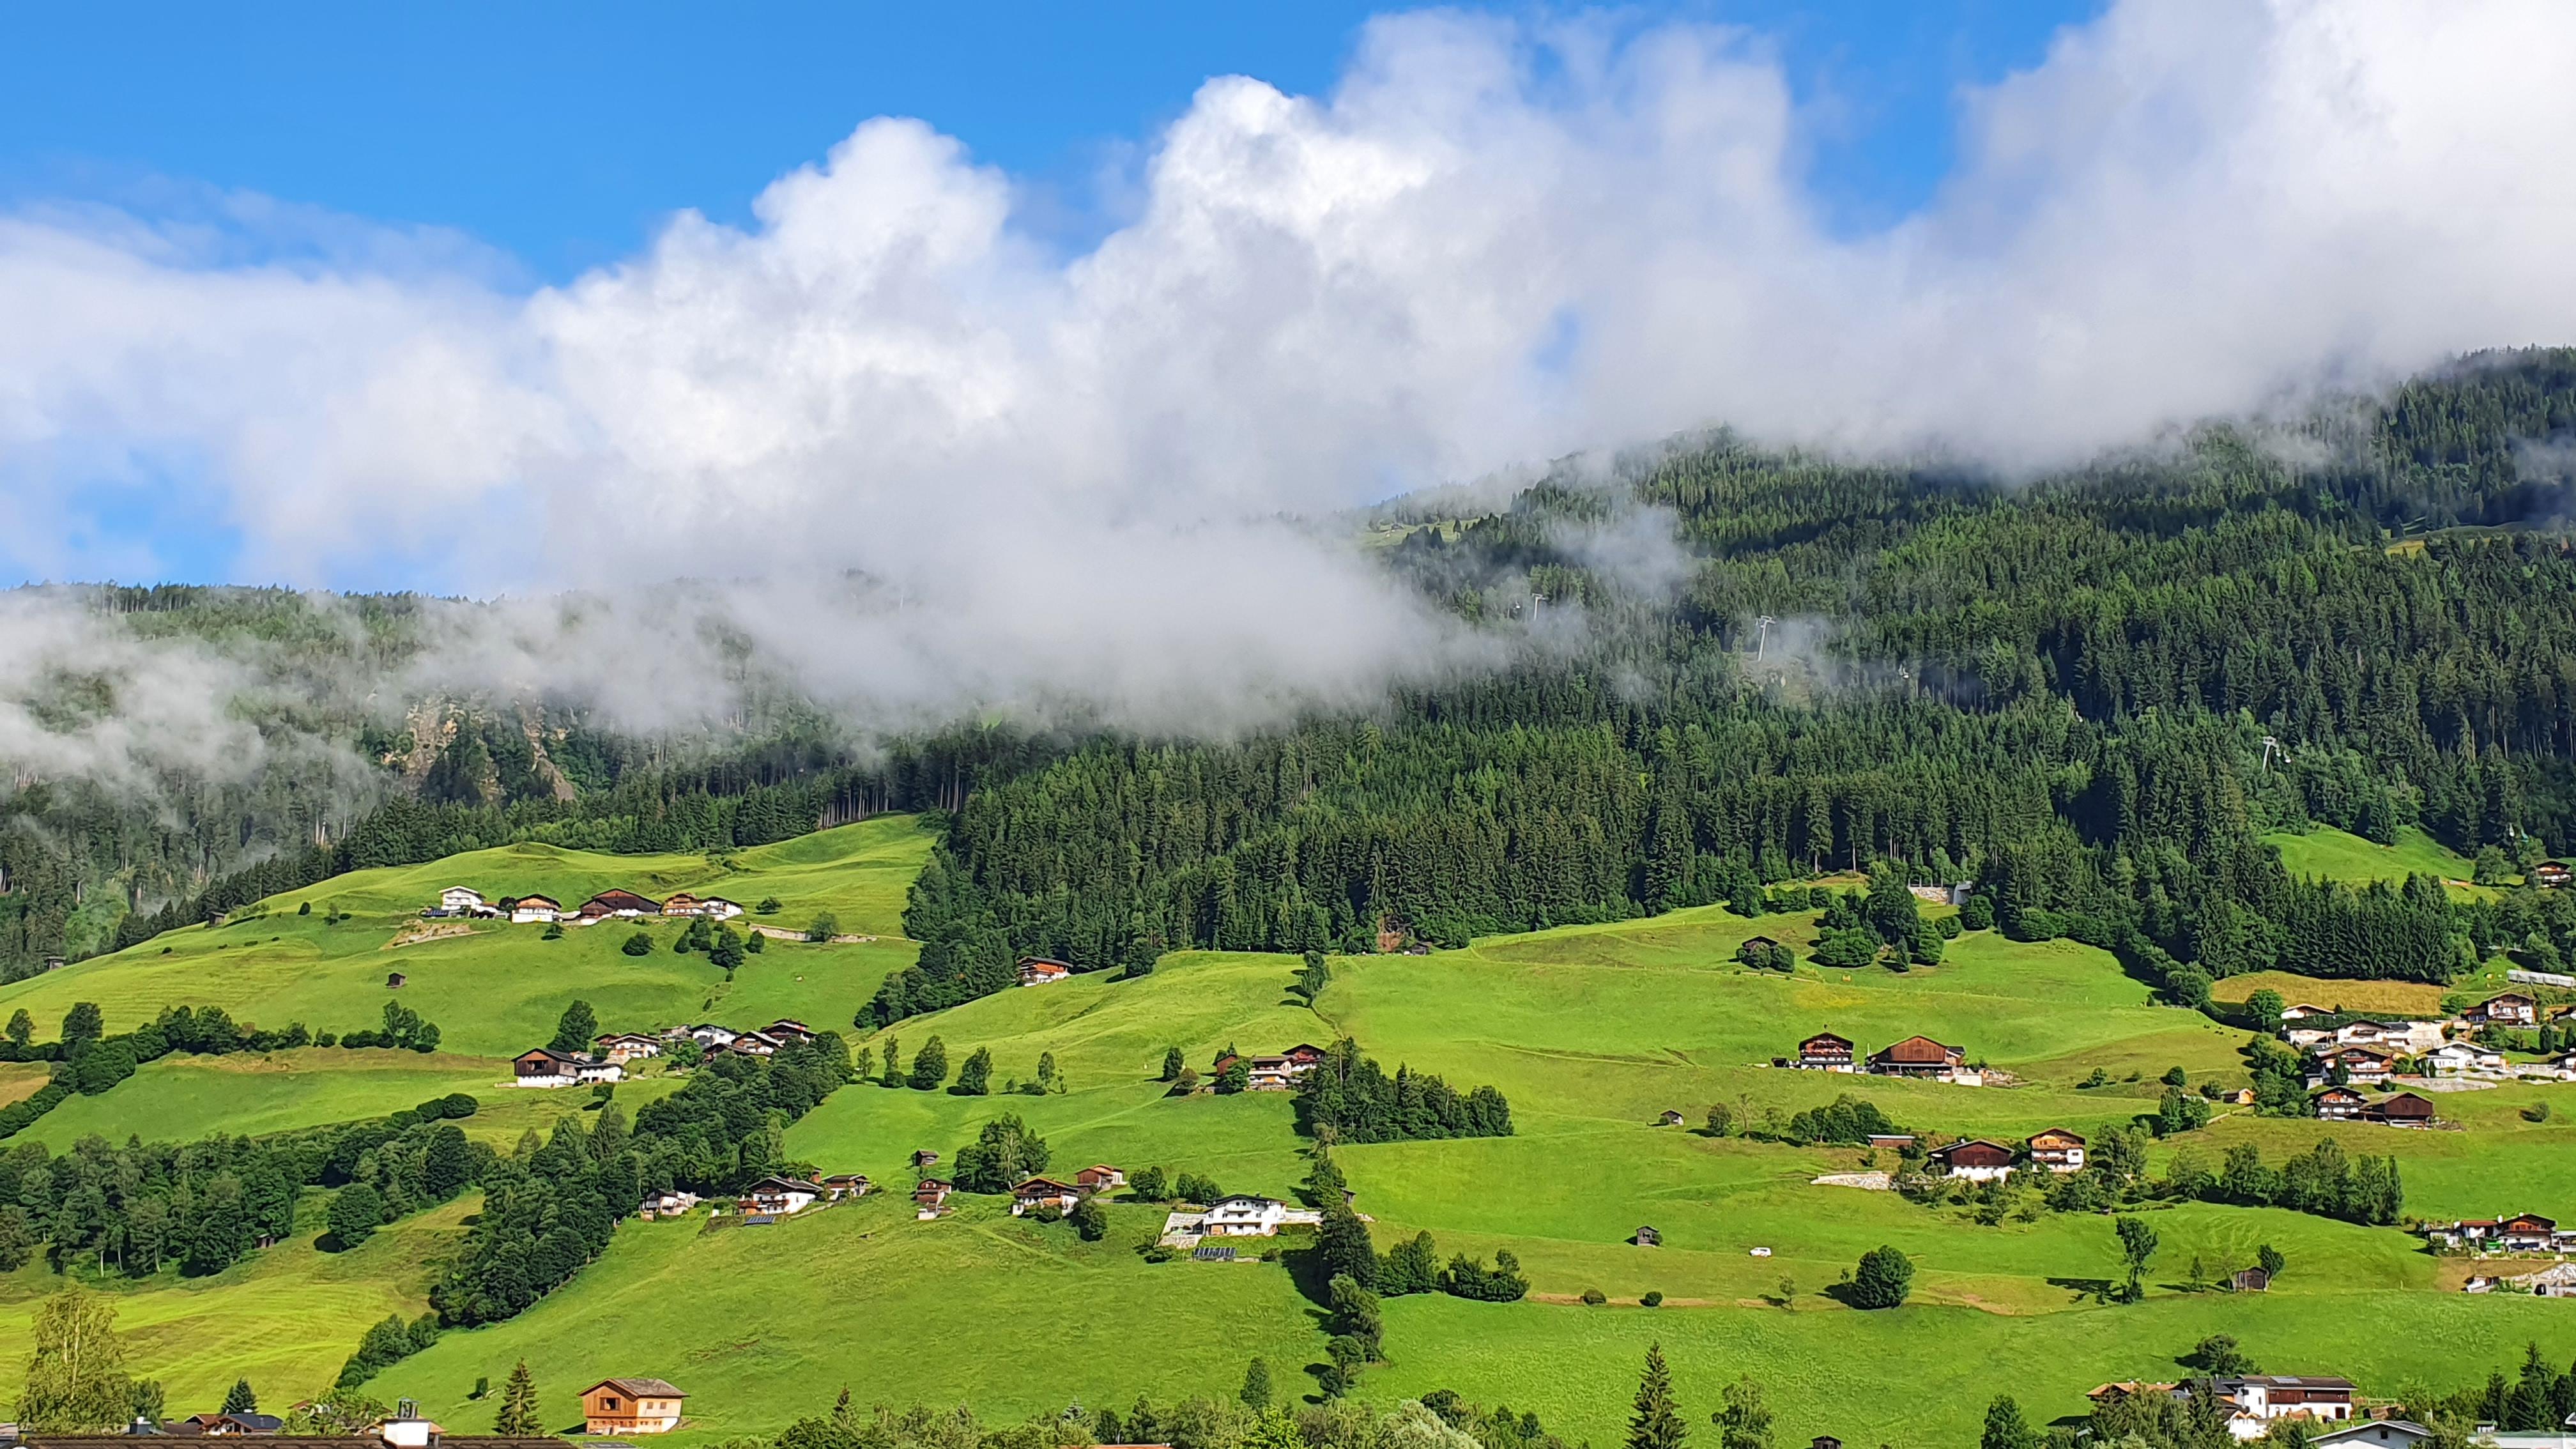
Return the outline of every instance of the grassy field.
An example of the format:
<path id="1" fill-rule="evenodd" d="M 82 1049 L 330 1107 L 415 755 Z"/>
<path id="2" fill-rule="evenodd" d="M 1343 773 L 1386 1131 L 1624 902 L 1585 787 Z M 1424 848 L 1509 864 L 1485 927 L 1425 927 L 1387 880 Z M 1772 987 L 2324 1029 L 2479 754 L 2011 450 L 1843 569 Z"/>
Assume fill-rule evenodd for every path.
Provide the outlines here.
<path id="1" fill-rule="evenodd" d="M 1140 981 L 1090 977 L 1002 994 L 900 1025 L 864 1046 L 993 1053 L 994 1096 L 850 1085 L 789 1130 L 790 1152 L 828 1170 L 864 1172 L 898 1191 L 761 1229 L 631 1223 L 600 1262 L 517 1321 L 447 1337 L 370 1387 L 416 1398 L 459 1433 L 490 1421 L 468 1392 L 525 1356 L 565 1422 L 574 1389 L 605 1375 L 662 1375 L 693 1391 L 686 1443 L 771 1430 L 849 1387 L 860 1402 L 970 1402 L 992 1419 L 1082 1403 L 1229 1391 L 1257 1353 L 1290 1385 L 1321 1358 L 1322 1334 L 1283 1265 L 1144 1262 L 1161 1208 L 1120 1203 L 1107 1243 L 1012 1219 L 993 1198 L 919 1224 L 900 1195 L 915 1148 L 953 1154 L 997 1113 L 1022 1114 L 1066 1171 L 1095 1161 L 1203 1172 L 1228 1189 L 1290 1194 L 1308 1165 L 1284 1096 L 1170 1098 L 1156 1073 L 1168 1045 L 1202 1069 L 1226 1046 L 1255 1053 L 1355 1034 L 1373 1056 L 1509 1094 L 1514 1138 L 1347 1146 L 1338 1154 L 1381 1245 L 1428 1230 L 1442 1253 L 1515 1251 L 1534 1285 L 1530 1302 L 1491 1306 L 1432 1296 L 1387 1305 L 1389 1354 L 1362 1392 L 1387 1400 L 1439 1387 L 1537 1412 L 1568 1438 L 1615 1441 L 1646 1341 L 1664 1342 L 1689 1411 L 1705 1414 L 1728 1379 L 1750 1372 L 1769 1387 L 1782 1443 L 1830 1432 L 1856 1442 L 1966 1441 L 2000 1387 L 2043 1420 L 2077 1413 L 2094 1382 L 2166 1374 L 2203 1334 L 2233 1332 L 2268 1370 L 2347 1373 L 2384 1395 L 2420 1374 L 2445 1387 L 2480 1379 L 2535 1338 L 2554 1359 L 2576 1354 L 2576 1321 L 2555 1301 L 2458 1294 L 2458 1263 L 2426 1256 L 2409 1235 L 2289 1213 L 2191 1205 L 2152 1211 L 2162 1242 L 2142 1305 L 2099 1301 L 2118 1264 L 2108 1217 L 2040 1214 L 1994 1224 L 1811 1178 L 1866 1165 L 1858 1150 L 1794 1148 L 1694 1130 L 1713 1103 L 1756 1125 L 1853 1091 L 1913 1128 L 2012 1139 L 2058 1123 L 2089 1134 L 2152 1111 L 2166 1069 L 2238 1086 L 2242 1034 L 2168 1006 L 2098 950 L 1969 934 L 1933 969 L 1748 973 L 1732 956 L 1756 932 L 1804 945 L 1812 916 L 1743 920 L 1713 909 L 1482 941 L 1461 952 L 1342 960 L 1315 1010 L 1286 993 L 1297 963 L 1279 955 L 1184 953 Z M 440 1020 L 463 1057 L 328 1052 L 157 1064 L 110 1094 L 69 1104 L 30 1134 L 56 1144 L 85 1131 L 182 1135 L 374 1114 L 476 1079 L 581 993 L 610 1027 L 782 1013 L 839 1025 L 909 945 L 773 946 L 726 991 L 698 957 L 619 957 L 609 933 L 541 943 L 532 927 L 385 951 L 395 902 L 462 875 L 453 861 L 348 896 L 386 909 L 327 930 L 288 915 L 207 932 L 194 965 L 269 974 L 230 1001 L 310 1000 L 350 1014 L 381 998 L 384 961 L 416 962 L 402 999 Z M 452 1240 L 463 1205 L 336 1259 L 292 1243 L 206 1283 L 124 1289 L 138 1362 L 184 1397 L 229 1383 L 222 1347 L 255 1332 L 262 1397 L 317 1392 L 371 1318 L 420 1311 L 427 1274 Z M 2229 1114 L 2152 1155 L 2254 1142 L 2276 1160 L 2324 1138 L 2401 1159 L 2410 1211 L 2435 1216 L 2576 1212 L 2576 1087 L 2549 1084 L 2443 1095 L 2454 1130 L 2416 1133 Z M 1960 1046 L 1995 1072 L 1984 1088 L 1782 1071 L 1768 1063 L 1826 1028 L 1872 1049 L 1917 1031 Z M 874 822 L 799 844 L 812 889 L 852 930 L 891 924 L 892 891 L 869 909 L 829 865 L 922 848 L 910 826 Z M 1863 1251 L 1888 1243 L 1917 1261 L 1915 1301 L 1889 1314 L 1849 1311 L 1826 1292 Z M 120 972 L 162 974 L 186 958 L 149 949 L 12 988 L 119 1001 Z M 499 1141 L 576 1099 L 489 1089 L 470 1130 Z M 2391 1009 L 2387 986 L 2238 977 L 2221 987 Z M 2292 1265 L 2268 1296 L 2200 1290 L 2267 1243 Z M 46 1277 L 35 1267 L 0 1285 L 0 1355 L 22 1353 L 25 1306 Z M 1043 1096 L 1003 1094 L 1051 1053 L 1066 1089 Z M 1639 1225 L 1659 1228 L 1664 1247 L 1632 1246 Z"/>
<path id="2" fill-rule="evenodd" d="M 2205 1333 L 2235 1332 L 2268 1367 L 2351 1373 L 2389 1394 L 2425 1360 L 2407 1343 L 2444 1342 L 2443 1381 L 2479 1376 L 2536 1336 L 2553 1355 L 2576 1352 L 2576 1321 L 2535 1300 L 2467 1299 L 2408 1235 L 2283 1212 L 2186 1205 L 2154 1213 L 2163 1241 L 2146 1304 L 2124 1309 L 2096 1301 L 2118 1264 L 2108 1217 L 2046 1215 L 1987 1228 L 1880 1193 L 1811 1185 L 1810 1178 L 1863 1165 L 1855 1150 L 1790 1148 L 1649 1125 L 1668 1106 L 1696 1119 L 1719 1100 L 1757 1119 L 1854 1090 L 1919 1128 L 2016 1136 L 2059 1121 L 2088 1132 L 2146 1111 L 2168 1065 L 2235 1084 L 2240 1035 L 2168 1007 L 2090 948 L 1967 936 L 1935 970 L 1752 974 L 1732 964 L 1733 948 L 1755 931 L 1803 941 L 1813 922 L 1698 913 L 1495 940 L 1455 953 L 1342 961 L 1315 1013 L 1283 993 L 1295 963 L 1275 956 L 1176 956 L 1145 981 L 1086 979 L 989 998 L 893 1030 L 906 1057 L 935 1032 L 953 1059 L 988 1046 L 1002 1075 L 1030 1076 L 1038 1051 L 1051 1050 L 1070 1083 L 1062 1096 L 974 1099 L 865 1085 L 845 1089 L 790 1132 L 791 1150 L 822 1165 L 903 1183 L 915 1147 L 950 1153 L 992 1114 L 1017 1110 L 1049 1141 L 1059 1168 L 1100 1160 L 1207 1172 L 1229 1189 L 1287 1192 L 1305 1170 L 1286 1101 L 1273 1097 L 1167 1099 L 1153 1073 L 1167 1043 L 1201 1066 L 1228 1044 L 1253 1052 L 1355 1032 L 1376 1056 L 1507 1091 L 1520 1131 L 1511 1139 L 1348 1146 L 1339 1155 L 1382 1244 L 1430 1230 L 1444 1253 L 1512 1248 L 1533 1281 L 1533 1301 L 1506 1307 L 1417 1298 L 1388 1305 L 1391 1364 L 1364 1391 L 1387 1398 L 1442 1387 L 1540 1412 L 1560 1433 L 1614 1439 L 1645 1341 L 1659 1336 L 1703 1409 L 1728 1377 L 1750 1371 L 1770 1384 L 1786 1442 L 1824 1432 L 1916 1441 L 1972 1438 L 1986 1399 L 2007 1381 L 2042 1418 L 2074 1414 L 2096 1381 L 2164 1372 Z M 387 1380 L 438 1405 L 524 1354 L 568 1385 L 607 1373 L 665 1372 L 705 1395 L 710 1435 L 800 1412 L 846 1383 L 861 1400 L 969 1400 L 996 1413 L 1227 1388 L 1256 1350 L 1277 1366 L 1314 1364 L 1320 1343 L 1275 1267 L 1147 1264 L 1134 1256 L 1155 1211 L 1121 1207 L 1115 1253 L 1004 1218 L 988 1203 L 949 1223 L 917 1224 L 893 1202 L 749 1233 L 650 1228 L 652 1244 L 759 1292 L 823 1291 L 848 1312 L 947 1342 L 1027 1319 L 1030 1277 L 1067 1286 L 1037 1310 L 1088 1345 L 1098 1304 L 1151 1347 L 1061 1354 L 1043 1373 L 991 1355 L 884 1355 L 865 1336 L 799 1338 L 764 1321 L 698 1320 L 663 1309 L 642 1248 L 517 1322 L 451 1339 Z M 2422 1134 L 2232 1117 L 2193 1140 L 2210 1157 L 2247 1136 L 2282 1156 L 2327 1135 L 2402 1158 L 2414 1206 L 2440 1213 L 2546 1210 L 2576 1194 L 2576 1134 L 2518 1116 L 2534 1099 L 2576 1104 L 2569 1088 L 2537 1086 L 2447 1097 L 2472 1130 Z M 1916 1030 L 1961 1044 L 2018 1082 L 1973 1089 L 1783 1071 L 1762 1064 L 1822 1027 L 1874 1046 Z M 1856 1314 L 1824 1293 L 1861 1253 L 1888 1242 L 1917 1259 L 1917 1301 L 1894 1314 Z M 2244 1298 L 2195 1289 L 2269 1242 L 2295 1265 L 2275 1295 Z M 1259 1325 L 1214 1348 L 1216 1302 Z M 2365 1345 L 2340 1327 L 2366 1311 L 2381 1328 Z M 1659 1227 L 1665 1247 L 1631 1246 L 1638 1225 Z M 1610 1294 L 1614 1307 L 1581 1307 L 1585 1288 Z M 1669 1296 L 1651 1313 L 1634 1303 L 1649 1288 Z M 920 1296 L 934 1261 L 941 1296 Z M 2099 1066 L 2113 1085 L 2078 1087 Z"/>
<path id="3" fill-rule="evenodd" d="M 2242 1004 L 2257 990 L 2269 989 L 2281 995 L 2284 1005 L 2311 1004 L 2334 1009 L 2423 1017 L 2440 1016 L 2445 989 L 2431 984 L 2397 981 L 2326 980 L 2277 970 L 2228 976 L 2215 983 L 2212 994 L 2217 1000 L 2232 1005 Z"/>
<path id="4" fill-rule="evenodd" d="M 2445 880 L 2457 896 L 2487 896 L 2493 892 L 2469 884 L 2474 864 L 2416 827 L 2401 827 L 2393 844 L 2384 846 L 2330 826 L 2318 825 L 2305 834 L 2278 832 L 2263 836 L 2264 841 L 2279 849 L 2285 866 L 2292 874 L 2358 882 L 2374 880 L 2401 882 L 2410 874 L 2429 874 Z"/>
<path id="5" fill-rule="evenodd" d="M 470 1135 L 506 1150 L 530 1126 L 544 1132 L 561 1115 L 583 1111 L 591 1100 L 588 1090 L 517 1089 L 508 1060 L 379 1050 L 308 1049 L 215 1057 L 171 1056 L 143 1066 L 134 1077 L 101 1096 L 73 1096 L 10 1141 L 35 1141 L 62 1152 L 90 1133 L 120 1141 L 134 1133 L 158 1141 L 187 1141 L 217 1133 L 260 1134 L 378 1117 L 459 1091 L 476 1097 L 481 1108 L 457 1124 Z M 677 1079 L 654 1074 L 620 1085 L 616 1098 L 627 1112 L 677 1086 Z"/>
<path id="6" fill-rule="evenodd" d="M 222 1006 L 238 1019 L 276 1028 L 299 1019 L 316 1031 L 372 1027 L 380 1015 L 391 973 L 406 977 L 399 1000 L 441 1026 L 445 1050 L 503 1058 L 546 1040 L 567 1000 L 590 999 L 605 1030 L 642 1030 L 712 1018 L 751 1026 L 789 1015 L 818 1026 L 846 1024 L 886 975 L 916 959 L 917 947 L 899 936 L 903 890 L 926 856 L 932 838 L 913 817 L 883 817 L 714 861 L 685 855 L 622 857 L 525 844 L 478 852 L 424 866 L 358 872 L 262 903 L 213 928 L 190 929 L 0 989 L 0 1015 L 24 1007 L 48 1034 L 74 1001 L 98 1002 L 111 1033 L 149 1022 L 165 1005 Z M 657 950 L 639 958 L 618 949 L 634 928 L 623 923 L 567 929 L 560 940 L 543 940 L 544 927 L 476 921 L 468 932 L 401 946 L 390 945 L 445 884 L 470 884 L 490 895 L 545 892 L 571 904 L 614 884 L 660 894 L 683 888 L 754 902 L 773 894 L 788 907 L 773 919 L 802 927 L 820 910 L 836 913 L 843 931 L 876 939 L 838 946 L 772 941 L 728 982 L 703 956 L 671 954 L 680 926 L 656 923 Z M 324 921 L 333 907 L 348 915 L 334 926 Z"/>

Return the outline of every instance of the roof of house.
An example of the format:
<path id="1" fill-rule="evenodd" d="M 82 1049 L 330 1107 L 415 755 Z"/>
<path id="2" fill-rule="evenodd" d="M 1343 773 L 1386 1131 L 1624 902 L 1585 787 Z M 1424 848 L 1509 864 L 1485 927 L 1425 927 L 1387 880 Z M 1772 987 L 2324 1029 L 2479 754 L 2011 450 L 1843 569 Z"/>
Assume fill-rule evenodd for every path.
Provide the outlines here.
<path id="1" fill-rule="evenodd" d="M 1802 1040 L 1799 1044 L 1802 1050 L 1808 1047 L 1822 1043 L 1834 1043 L 1848 1050 L 1853 1044 L 1851 1040 L 1830 1032 L 1821 1032 Z"/>
<path id="2" fill-rule="evenodd" d="M 661 904 L 633 892 L 620 889 L 610 889 L 597 894 L 584 904 L 599 904 L 614 909 L 626 909 L 630 908 L 658 910 Z"/>
<path id="3" fill-rule="evenodd" d="M 2435 1110 L 2434 1105 L 2430 1100 L 2413 1092 L 2400 1092 L 2378 1104 L 2378 1110 L 2383 1114 L 2433 1116 Z"/>
<path id="4" fill-rule="evenodd" d="M 1054 958 L 1036 957 L 1023 957 L 1018 964 L 1020 969 L 1025 970 L 1052 968 L 1070 972 L 1073 968 L 1070 963 Z"/>
<path id="5" fill-rule="evenodd" d="M 811 1181 L 791 1179 L 772 1175 L 751 1184 L 747 1191 L 755 1193 L 763 1191 L 815 1193 L 819 1185 Z"/>
<path id="6" fill-rule="evenodd" d="M 2223 1391 L 2236 1387 L 2259 1385 L 2269 1388 L 2336 1389 L 2350 1391 L 2355 1387 L 2350 1380 L 2341 1377 L 2264 1374 L 2251 1374 L 2243 1376 L 2220 1378 L 2214 1382 Z"/>
<path id="7" fill-rule="evenodd" d="M 1231 1204 L 1236 1204 L 1255 1209 L 1281 1205 L 1275 1200 L 1252 1194 L 1238 1194 L 1227 1194 L 1210 1204 L 1211 1210 Z"/>
<path id="8" fill-rule="evenodd" d="M 950 1181 L 932 1178 L 924 1178 L 915 1187 L 916 1196 L 927 1193 L 946 1193 L 954 1190 L 954 1184 Z"/>
<path id="9" fill-rule="evenodd" d="M 542 905 L 548 907 L 558 907 L 559 903 L 553 898 L 540 894 L 531 894 L 517 898 L 517 905 L 521 906 Z"/>
<path id="10" fill-rule="evenodd" d="M 1914 1035 L 1892 1044 L 1873 1055 L 1873 1059 L 1904 1063 L 1944 1063 L 1954 1056 L 1962 1055 L 1962 1049 L 1945 1045 L 1925 1036 Z"/>
<path id="11" fill-rule="evenodd" d="M 667 1381 L 656 1378 L 611 1378 L 600 1381 L 581 1392 L 585 1395 L 602 1388 L 614 1389 L 631 1397 L 686 1398 L 686 1393 Z"/>
<path id="12" fill-rule="evenodd" d="M 587 1059 L 578 1055 L 557 1050 L 549 1046 L 541 1046 L 518 1054 L 514 1061 L 526 1061 L 532 1058 L 546 1058 L 557 1062 L 578 1065 L 587 1065 Z"/>
<path id="13" fill-rule="evenodd" d="M 1015 1185 L 1013 1191 L 1015 1196 L 1051 1196 L 1078 1193 L 1076 1186 L 1055 1179 L 1044 1177 L 1030 1177 Z"/>
<path id="14" fill-rule="evenodd" d="M 1930 1155 L 1937 1158 L 1945 1158 L 1979 1149 L 1998 1154 L 2008 1159 L 2012 1156 L 2012 1149 L 2004 1145 L 1983 1139 L 1969 1139 L 1934 1149 Z"/>
<path id="15" fill-rule="evenodd" d="M 2329 1086 L 2314 1094 L 2313 1100 L 2322 1102 L 2330 1097 L 2339 1101 L 2360 1101 L 2364 1099 L 2360 1092 L 2347 1086 Z"/>

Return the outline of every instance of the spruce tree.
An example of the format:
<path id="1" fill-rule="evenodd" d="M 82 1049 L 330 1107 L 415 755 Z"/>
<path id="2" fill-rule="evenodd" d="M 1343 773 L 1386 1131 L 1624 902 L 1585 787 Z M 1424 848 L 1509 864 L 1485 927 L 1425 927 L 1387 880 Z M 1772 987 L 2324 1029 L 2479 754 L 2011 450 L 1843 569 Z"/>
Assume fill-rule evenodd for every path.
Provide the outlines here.
<path id="1" fill-rule="evenodd" d="M 496 1416 L 494 1433 L 508 1437 L 531 1437 L 542 1433 L 537 1391 L 532 1374 L 525 1360 L 519 1359 L 505 1382 L 501 1405 Z"/>
<path id="2" fill-rule="evenodd" d="M 556 1031 L 549 1044 L 553 1050 L 575 1054 L 588 1053 L 598 1034 L 598 1025 L 593 1009 L 586 1000 L 576 999 L 568 1005 L 560 1017 Z"/>
<path id="3" fill-rule="evenodd" d="M 1979 1449 L 2035 1449 L 2037 1437 L 2026 1422 L 2015 1400 L 2010 1395 L 1998 1395 L 1991 1403 L 1986 1414 Z"/>
<path id="4" fill-rule="evenodd" d="M 1249 1363 L 1239 1397 L 1240 1402 L 1256 1412 L 1267 1409 L 1270 1405 L 1272 1394 L 1270 1373 L 1264 1359 L 1255 1356 Z"/>
<path id="5" fill-rule="evenodd" d="M 1675 1404 L 1667 1365 L 1658 1342 L 1650 1345 L 1641 1382 L 1635 1397 L 1633 1415 L 1625 1441 L 1626 1449 L 1681 1449 L 1688 1432 Z"/>
<path id="6" fill-rule="evenodd" d="M 246 1377 L 240 1377 L 227 1393 L 220 1412 L 227 1414 L 243 1414 L 256 1413 L 258 1407 L 255 1392 Z"/>

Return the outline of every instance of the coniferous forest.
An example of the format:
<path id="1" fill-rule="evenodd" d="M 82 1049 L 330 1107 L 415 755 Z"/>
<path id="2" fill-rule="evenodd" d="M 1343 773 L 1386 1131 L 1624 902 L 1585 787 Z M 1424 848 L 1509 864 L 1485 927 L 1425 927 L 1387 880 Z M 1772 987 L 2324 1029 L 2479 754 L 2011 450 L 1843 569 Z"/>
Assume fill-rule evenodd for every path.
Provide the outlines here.
<path id="1" fill-rule="evenodd" d="M 1619 457 L 1602 482 L 1542 481 L 1488 516 L 1427 518 L 1383 552 L 1388 566 L 1462 621 L 1501 629 L 1535 613 L 1554 622 L 1511 668 L 1398 691 L 1369 712 L 1304 719 L 1226 743 L 976 726 L 898 742 L 848 741 L 794 710 L 680 763 L 574 715 L 427 700 L 447 724 L 403 738 L 348 720 L 350 746 L 381 770 L 359 807 L 292 773 L 140 803 L 81 782 L 36 782 L 0 801 L 0 969 L 111 948 L 334 873 L 528 838 L 617 850 L 725 849 L 893 808 L 941 811 L 949 826 L 906 915 L 921 963 L 889 980 L 867 1015 L 883 1023 L 999 989 L 1024 954 L 1137 973 L 1174 949 L 1375 950 L 1725 901 L 1758 912 L 1772 883 L 1873 867 L 1918 882 L 1971 882 L 2003 931 L 2101 944 L 2187 1001 L 2222 975 L 2276 966 L 2316 975 L 2442 981 L 2495 948 L 2560 959 L 2576 947 L 2576 911 L 2557 893 L 2455 907 L 2434 880 L 2367 888 L 2294 879 L 2261 835 L 2321 821 L 2384 842 L 2413 826 L 2504 875 L 2567 845 L 2576 828 L 2576 564 L 2564 533 L 2571 484 L 2547 445 L 2576 425 L 2576 352 L 2485 355 L 2371 400 L 2268 428 L 2209 426 L 2069 475 L 2002 479 L 1959 466 L 1857 466 L 1763 450 L 1721 433 Z M 98 605 L 168 631 L 266 630 L 292 642 L 307 603 L 257 591 L 99 590 Z M 1665 583 L 1598 566 L 1585 531 L 1642 514 L 1679 548 Z M 404 648 L 406 603 L 362 600 L 377 650 Z"/>

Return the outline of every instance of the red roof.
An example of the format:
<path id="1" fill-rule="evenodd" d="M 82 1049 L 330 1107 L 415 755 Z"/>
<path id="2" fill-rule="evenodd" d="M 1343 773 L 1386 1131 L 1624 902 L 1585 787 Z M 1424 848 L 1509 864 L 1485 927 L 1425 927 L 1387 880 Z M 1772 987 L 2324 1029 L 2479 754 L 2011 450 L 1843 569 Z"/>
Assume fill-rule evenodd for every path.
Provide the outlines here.
<path id="1" fill-rule="evenodd" d="M 2011 1149 L 2000 1144 L 1980 1139 L 1971 1139 L 1934 1150 L 1931 1155 L 1946 1162 L 1970 1166 L 1998 1166 L 2010 1164 L 2014 1155 Z"/>

